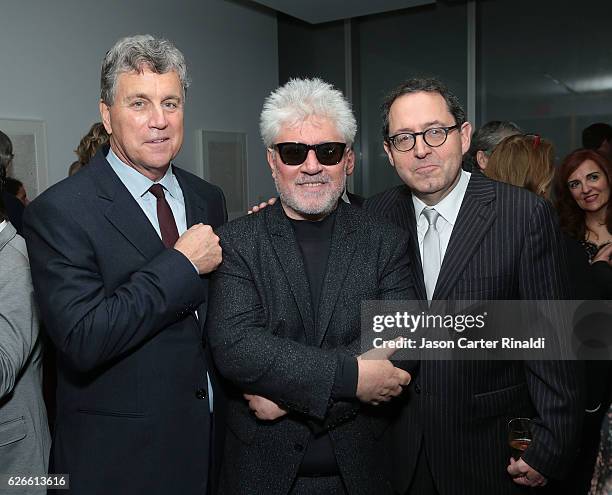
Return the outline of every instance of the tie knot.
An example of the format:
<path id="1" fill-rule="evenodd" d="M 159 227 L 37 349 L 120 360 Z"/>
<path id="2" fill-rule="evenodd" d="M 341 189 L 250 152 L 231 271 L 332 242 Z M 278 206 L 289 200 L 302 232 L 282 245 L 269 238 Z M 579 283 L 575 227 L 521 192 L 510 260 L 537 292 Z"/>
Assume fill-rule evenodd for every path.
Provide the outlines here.
<path id="1" fill-rule="evenodd" d="M 426 208 L 422 210 L 422 213 L 428 221 L 429 225 L 435 227 L 436 225 L 437 220 L 440 214 L 435 209 L 431 208 Z"/>
<path id="2" fill-rule="evenodd" d="M 158 199 L 160 199 L 165 198 L 163 185 L 159 184 L 153 184 L 149 189 L 150 192 Z"/>

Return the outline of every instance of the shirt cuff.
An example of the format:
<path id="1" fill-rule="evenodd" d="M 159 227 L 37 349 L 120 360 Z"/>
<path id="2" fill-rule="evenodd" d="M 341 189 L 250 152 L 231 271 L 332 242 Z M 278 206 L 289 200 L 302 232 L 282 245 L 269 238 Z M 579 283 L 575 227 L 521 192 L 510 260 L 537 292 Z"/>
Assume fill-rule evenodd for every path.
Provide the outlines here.
<path id="1" fill-rule="evenodd" d="M 358 379 L 358 367 L 357 360 L 355 357 L 345 354 L 339 354 L 337 359 L 338 361 L 335 374 L 334 382 L 331 394 L 333 400 L 348 400 L 356 398 L 356 394 Z"/>

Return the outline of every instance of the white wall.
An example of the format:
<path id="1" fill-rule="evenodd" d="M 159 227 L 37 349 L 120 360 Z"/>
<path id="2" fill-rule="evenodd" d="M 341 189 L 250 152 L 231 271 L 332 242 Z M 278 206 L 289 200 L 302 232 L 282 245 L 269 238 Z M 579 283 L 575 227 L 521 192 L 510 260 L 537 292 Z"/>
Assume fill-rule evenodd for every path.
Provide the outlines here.
<path id="1" fill-rule="evenodd" d="M 0 18 L 0 118 L 38 119 L 46 121 L 49 183 L 53 184 L 66 176 L 68 165 L 77 159 L 73 151 L 92 123 L 99 120 L 98 106 L 100 64 L 105 53 L 119 37 L 146 32 L 171 39 L 186 56 L 192 81 L 188 95 L 185 116 L 185 142 L 176 163 L 197 174 L 195 129 L 247 132 L 248 136 L 250 202 L 273 194 L 274 186 L 270 179 L 258 130 L 258 118 L 264 98 L 278 83 L 276 16 L 270 11 L 241 0 L 67 0 L 20 0 L 3 2 Z"/>

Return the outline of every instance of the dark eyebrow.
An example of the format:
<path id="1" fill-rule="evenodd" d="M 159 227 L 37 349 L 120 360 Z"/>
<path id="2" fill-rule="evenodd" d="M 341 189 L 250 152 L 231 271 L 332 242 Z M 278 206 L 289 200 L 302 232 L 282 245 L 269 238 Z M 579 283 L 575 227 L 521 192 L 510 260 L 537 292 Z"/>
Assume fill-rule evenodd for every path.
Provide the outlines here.
<path id="1" fill-rule="evenodd" d="M 430 121 L 425 123 L 423 126 L 423 130 L 425 130 L 436 127 L 446 127 L 446 124 L 445 124 L 438 120 L 433 120 L 435 121 Z M 407 133 L 420 132 L 418 131 L 414 131 L 413 129 L 409 128 L 402 128 L 395 131 L 394 134 L 403 133 Z"/>

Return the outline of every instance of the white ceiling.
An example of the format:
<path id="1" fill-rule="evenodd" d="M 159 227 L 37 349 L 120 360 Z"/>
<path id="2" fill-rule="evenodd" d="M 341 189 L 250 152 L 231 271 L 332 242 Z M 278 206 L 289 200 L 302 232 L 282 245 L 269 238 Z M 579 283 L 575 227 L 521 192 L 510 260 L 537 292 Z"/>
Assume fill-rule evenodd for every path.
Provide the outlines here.
<path id="1" fill-rule="evenodd" d="M 384 12 L 402 9 L 435 3 L 435 0 L 315 0 L 253 0 L 257 3 L 313 24 L 345 19 Z"/>

